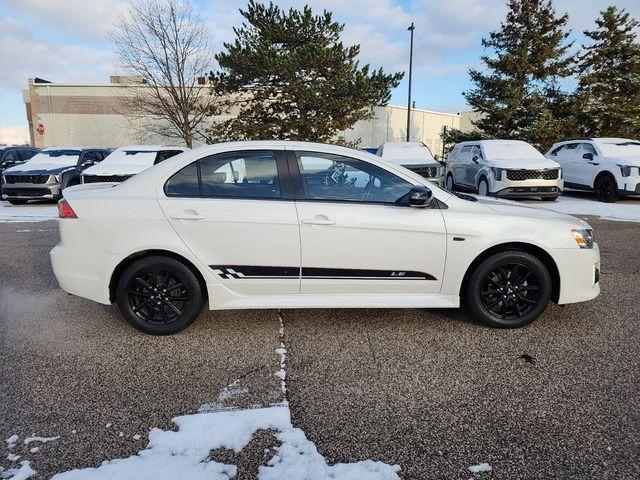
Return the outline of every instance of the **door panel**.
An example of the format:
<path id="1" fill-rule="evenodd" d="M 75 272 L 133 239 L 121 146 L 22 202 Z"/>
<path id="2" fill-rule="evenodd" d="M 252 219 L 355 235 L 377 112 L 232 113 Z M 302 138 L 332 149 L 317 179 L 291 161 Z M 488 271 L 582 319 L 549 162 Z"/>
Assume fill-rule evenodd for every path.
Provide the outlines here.
<path id="1" fill-rule="evenodd" d="M 301 293 L 343 293 L 347 294 L 372 292 L 389 293 L 439 293 L 444 267 L 446 240 L 443 218 L 439 209 L 363 204 L 303 201 L 296 203 L 300 219 L 325 218 L 334 223 L 326 225 L 301 223 L 300 232 L 302 248 L 302 280 Z"/>
<path id="2" fill-rule="evenodd" d="M 472 147 L 468 145 L 463 147 L 460 154 L 457 168 L 454 176 L 456 183 L 467 186 L 473 186 L 469 184 L 469 173 L 471 158 L 471 153 Z"/>
<path id="3" fill-rule="evenodd" d="M 575 167 L 575 183 L 592 187 L 594 178 L 598 169 L 598 158 L 597 153 L 592 145 L 586 143 L 582 143 L 579 148 L 576 156 Z M 593 160 L 583 158 L 583 154 L 591 153 L 594 157 Z"/>
<path id="4" fill-rule="evenodd" d="M 288 175 L 282 151 L 276 164 L 276 152 L 250 151 L 216 155 L 195 162 L 173 176 L 165 186 L 166 196 L 159 196 L 160 204 L 171 225 L 187 246 L 200 261 L 209 266 L 226 287 L 237 293 L 257 295 L 298 293 L 300 285 L 300 243 L 298 218 L 294 201 L 286 198 L 284 187 L 289 184 L 288 178 L 281 180 L 281 174 Z"/>
<path id="5" fill-rule="evenodd" d="M 297 194 L 305 199 L 296 202 L 300 225 L 302 275 L 301 294 L 411 293 L 439 293 L 445 262 L 446 238 L 443 217 L 438 208 L 413 208 L 402 204 L 402 200 L 412 187 L 410 183 L 388 171 L 364 161 L 348 157 L 310 152 L 297 152 L 290 156 L 289 168 L 299 183 Z"/>

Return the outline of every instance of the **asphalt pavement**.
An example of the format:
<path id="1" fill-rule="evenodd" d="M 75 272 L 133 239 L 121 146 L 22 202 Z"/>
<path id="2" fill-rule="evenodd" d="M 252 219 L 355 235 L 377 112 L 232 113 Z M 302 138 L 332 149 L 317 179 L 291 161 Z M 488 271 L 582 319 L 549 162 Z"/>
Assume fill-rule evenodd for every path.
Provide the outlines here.
<path id="1" fill-rule="evenodd" d="M 473 323 L 459 310 L 283 310 L 287 352 L 287 386 L 294 426 L 301 427 L 330 463 L 372 459 L 401 465 L 403 479 L 458 478 L 534 479 L 640 478 L 640 294 L 640 224 L 604 221 L 590 218 L 602 251 L 602 294 L 594 301 L 562 307 L 553 305 L 532 326 L 516 330 L 492 330 Z M 265 310 L 206 312 L 186 332 L 168 337 L 152 337 L 137 332 L 120 320 L 116 309 L 64 294 L 57 286 L 47 254 L 58 238 L 56 222 L 0 223 L 0 440 L 13 435 L 61 436 L 30 453 L 31 445 L 18 444 L 11 452 L 30 460 L 40 479 L 71 468 L 96 466 L 105 460 L 132 455 L 146 446 L 146 434 L 151 427 L 171 428 L 170 419 L 216 401 L 224 388 L 238 379 L 243 394 L 232 400 L 242 406 L 271 404 L 282 400 L 277 379 L 278 312 Z M 253 463 L 241 476 L 247 479 L 264 458 L 256 454 L 274 441 L 262 431 L 247 455 Z M 487 461 L 492 471 L 473 475 L 467 467 Z M 0 465 L 10 467 L 6 449 L 0 452 Z"/>

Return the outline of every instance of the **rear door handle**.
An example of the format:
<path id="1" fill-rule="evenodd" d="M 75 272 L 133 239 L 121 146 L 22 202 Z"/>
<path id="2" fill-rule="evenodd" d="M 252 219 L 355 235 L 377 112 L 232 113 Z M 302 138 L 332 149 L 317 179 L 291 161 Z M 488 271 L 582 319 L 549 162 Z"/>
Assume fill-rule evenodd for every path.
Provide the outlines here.
<path id="1" fill-rule="evenodd" d="M 305 224 L 314 225 L 334 225 L 336 222 L 327 218 L 326 216 L 322 215 L 323 216 L 318 216 L 308 219 L 303 219 L 302 218 L 301 223 Z"/>
<path id="2" fill-rule="evenodd" d="M 205 218 L 205 216 L 196 214 L 172 214 L 169 218 L 176 220 L 190 220 L 194 221 L 197 220 L 201 220 Z"/>

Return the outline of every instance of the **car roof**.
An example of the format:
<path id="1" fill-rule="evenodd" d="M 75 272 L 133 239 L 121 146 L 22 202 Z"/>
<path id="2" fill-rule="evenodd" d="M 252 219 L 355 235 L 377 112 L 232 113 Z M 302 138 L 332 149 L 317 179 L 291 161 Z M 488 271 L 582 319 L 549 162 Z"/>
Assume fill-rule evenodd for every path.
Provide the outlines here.
<path id="1" fill-rule="evenodd" d="M 109 148 L 105 147 L 89 147 L 67 146 L 62 146 L 60 147 L 48 147 L 44 149 L 40 150 L 43 152 L 49 151 L 66 150 L 76 150 L 80 151 L 91 150 L 109 150 Z"/>
<path id="2" fill-rule="evenodd" d="M 146 151 L 151 152 L 171 150 L 177 150 L 184 151 L 188 150 L 188 147 L 179 146 L 161 145 L 129 145 L 123 146 L 118 148 L 117 150 L 124 151 L 130 150 L 139 151 Z"/>
<path id="3" fill-rule="evenodd" d="M 496 145 L 514 145 L 529 144 L 526 142 L 521 140 L 499 139 L 485 139 L 483 140 L 469 141 L 459 142 L 457 145 L 467 146 L 470 145 L 491 144 Z"/>

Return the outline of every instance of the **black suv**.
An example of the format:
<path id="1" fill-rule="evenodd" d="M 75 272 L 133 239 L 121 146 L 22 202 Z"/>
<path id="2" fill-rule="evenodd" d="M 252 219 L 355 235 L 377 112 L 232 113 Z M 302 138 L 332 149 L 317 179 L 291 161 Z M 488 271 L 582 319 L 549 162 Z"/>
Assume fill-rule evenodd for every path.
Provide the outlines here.
<path id="1" fill-rule="evenodd" d="M 39 152 L 30 162 L 7 169 L 3 174 L 2 198 L 7 200 L 12 204 L 24 204 L 33 199 L 58 199 L 62 197 L 62 192 L 66 187 L 81 184 L 81 171 L 101 161 L 110 154 L 111 150 L 103 148 L 58 148 L 52 147 Z"/>
<path id="2" fill-rule="evenodd" d="M 0 187 L 2 180 L 2 172 L 6 169 L 24 162 L 31 158 L 41 150 L 39 148 L 26 146 L 0 146 Z"/>

